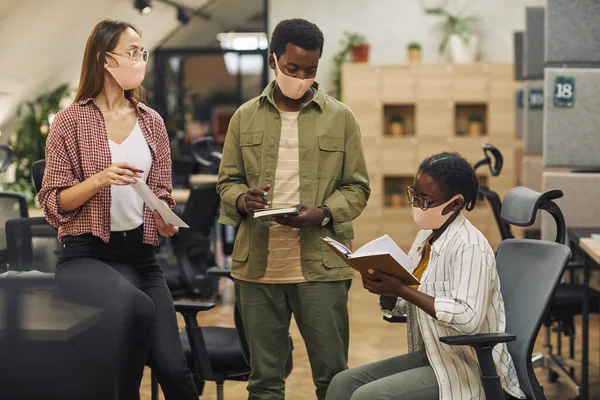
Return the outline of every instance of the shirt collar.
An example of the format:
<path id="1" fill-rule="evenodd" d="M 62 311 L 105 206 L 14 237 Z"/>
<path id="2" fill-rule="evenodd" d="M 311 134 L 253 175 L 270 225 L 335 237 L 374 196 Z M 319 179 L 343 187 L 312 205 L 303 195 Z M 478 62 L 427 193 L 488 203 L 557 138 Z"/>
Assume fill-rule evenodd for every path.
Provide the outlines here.
<path id="1" fill-rule="evenodd" d="M 308 104 L 313 103 L 317 104 L 320 110 L 323 111 L 324 107 L 325 99 L 325 94 L 321 86 L 316 82 L 311 87 L 316 90 L 312 100 Z M 260 96 L 259 96 L 261 100 L 265 99 L 270 102 L 274 106 L 276 106 L 273 97 L 273 90 L 275 85 L 275 81 L 272 81 L 263 91 Z"/>
<path id="2" fill-rule="evenodd" d="M 137 110 L 139 113 L 139 111 L 143 111 L 144 113 L 148 112 L 149 108 L 148 106 L 147 106 L 143 103 L 133 98 L 128 98 L 128 99 Z M 90 104 L 93 104 L 97 106 L 97 105 L 93 97 L 92 97 L 85 99 L 78 102 L 77 104 L 81 106 L 86 106 Z"/>
<path id="3" fill-rule="evenodd" d="M 457 234 L 460 229 L 465 223 L 466 219 L 461 211 L 455 219 L 447 228 L 437 240 L 431 245 L 431 250 L 435 252 L 439 255 L 445 248 L 452 238 Z M 432 230 L 427 230 L 422 232 L 424 232 L 423 237 L 417 248 L 420 253 L 425 246 L 427 240 L 433 232 Z"/>

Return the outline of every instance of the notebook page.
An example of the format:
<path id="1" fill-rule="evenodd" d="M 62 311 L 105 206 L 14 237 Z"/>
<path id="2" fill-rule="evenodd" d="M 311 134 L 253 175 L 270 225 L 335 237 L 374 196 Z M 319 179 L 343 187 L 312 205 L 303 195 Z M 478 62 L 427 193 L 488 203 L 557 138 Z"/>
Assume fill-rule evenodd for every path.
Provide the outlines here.
<path id="1" fill-rule="evenodd" d="M 387 234 L 370 242 L 363 246 L 353 254 L 353 257 L 357 257 L 380 254 L 384 253 L 388 253 L 401 265 L 409 272 L 412 273 L 416 267 L 414 263 L 402 249 L 401 249 Z"/>
<path id="2" fill-rule="evenodd" d="M 347 256 L 351 255 L 352 253 L 346 246 L 333 239 L 326 237 L 325 240 L 332 245 L 343 254 Z"/>

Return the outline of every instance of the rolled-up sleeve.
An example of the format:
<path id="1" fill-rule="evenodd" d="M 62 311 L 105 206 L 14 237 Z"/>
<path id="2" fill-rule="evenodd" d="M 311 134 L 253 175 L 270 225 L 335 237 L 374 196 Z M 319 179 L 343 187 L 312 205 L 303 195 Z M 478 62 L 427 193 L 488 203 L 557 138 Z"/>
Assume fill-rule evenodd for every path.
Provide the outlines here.
<path id="1" fill-rule="evenodd" d="M 352 221 L 359 216 L 365 207 L 371 191 L 368 174 L 361 141 L 361 135 L 359 125 L 355 118 L 349 110 L 346 110 L 346 141 L 342 176 L 339 187 L 325 201 L 325 205 L 331 210 L 334 230 L 337 235 L 349 239 L 353 238 L 353 232 Z"/>
<path id="2" fill-rule="evenodd" d="M 435 312 L 438 323 L 446 327 L 451 327 L 464 334 L 473 334 L 478 333 L 485 318 L 485 311 L 490 292 L 491 280 L 491 269 L 494 267 L 487 258 L 485 253 L 477 244 L 464 243 L 451 261 L 458 264 L 451 268 L 456 272 L 451 279 L 451 296 L 435 296 Z"/>
<path id="3" fill-rule="evenodd" d="M 221 198 L 221 207 L 220 222 L 226 225 L 237 226 L 241 223 L 243 217 L 239 212 L 237 208 L 237 198 L 248 190 L 248 186 L 246 178 L 242 153 L 239 141 L 239 132 L 240 116 L 238 110 L 233 116 L 230 122 L 225 140 L 218 176 L 217 190 Z"/>
<path id="4" fill-rule="evenodd" d="M 381 310 L 384 314 L 389 315 L 400 317 L 405 316 L 408 311 L 408 307 L 409 303 L 401 297 L 398 297 L 395 305 L 393 309 L 388 309 L 382 304 L 381 300 L 381 296 L 379 296 L 379 305 Z"/>
<path id="5" fill-rule="evenodd" d="M 81 181 L 75 177 L 67 148 L 67 141 L 64 140 L 65 135 L 75 134 L 76 128 L 75 122 L 69 117 L 62 112 L 58 112 L 51 126 L 46 143 L 45 156 L 45 163 L 46 161 L 42 186 L 38 194 L 38 200 L 44 212 L 46 218 L 49 223 L 56 227 L 69 222 L 74 219 L 79 212 L 79 208 L 71 211 L 64 209 L 61 205 L 59 195 L 62 190 L 71 187 L 80 183 Z"/>
<path id="6" fill-rule="evenodd" d="M 157 119 L 155 123 L 158 124 L 156 143 L 156 165 L 153 169 L 157 171 L 157 175 L 153 189 L 154 194 L 160 199 L 166 202 L 172 210 L 175 206 L 175 202 L 172 195 L 172 164 L 169 139 L 168 134 L 163 119 L 157 114 Z"/>

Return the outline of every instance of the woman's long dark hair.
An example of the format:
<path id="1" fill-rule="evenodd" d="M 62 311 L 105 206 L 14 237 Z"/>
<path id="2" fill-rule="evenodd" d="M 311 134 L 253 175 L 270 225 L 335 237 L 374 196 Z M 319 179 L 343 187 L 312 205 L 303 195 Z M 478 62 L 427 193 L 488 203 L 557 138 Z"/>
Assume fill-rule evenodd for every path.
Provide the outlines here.
<path id="1" fill-rule="evenodd" d="M 460 193 L 464 198 L 464 207 L 467 211 L 471 211 L 475 207 L 479 188 L 479 183 L 473 167 L 461 156 L 458 153 L 444 152 L 432 156 L 424 160 L 419 167 L 419 171 L 428 174 L 436 183 L 441 190 L 450 198 Z"/>
<path id="2" fill-rule="evenodd" d="M 132 29 L 141 36 L 140 32 L 131 24 L 127 22 L 114 20 L 103 20 L 96 25 L 90 34 L 87 41 L 84 53 L 79 85 L 75 99 L 75 103 L 99 95 L 104 87 L 104 76 L 105 70 L 104 66 L 106 53 L 114 50 L 122 33 L 128 28 Z M 138 101 L 144 101 L 145 97 L 145 90 L 140 86 L 139 88 L 125 91 L 125 97 L 134 99 Z"/>

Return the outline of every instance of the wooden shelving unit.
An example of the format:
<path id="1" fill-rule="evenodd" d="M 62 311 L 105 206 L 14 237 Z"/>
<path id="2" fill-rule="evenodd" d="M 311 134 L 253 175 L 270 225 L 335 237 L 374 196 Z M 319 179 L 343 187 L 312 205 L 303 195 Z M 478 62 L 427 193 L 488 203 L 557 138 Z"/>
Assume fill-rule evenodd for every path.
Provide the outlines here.
<path id="1" fill-rule="evenodd" d="M 406 196 L 406 185 L 411 185 L 420 161 L 435 153 L 445 151 L 457 151 L 473 164 L 483 157 L 482 144 L 491 142 L 503 152 L 504 166 L 501 176 L 492 178 L 487 170 L 478 171 L 481 180 L 503 195 L 516 184 L 515 151 L 515 117 L 514 94 L 518 85 L 513 79 L 513 65 L 479 63 L 471 65 L 423 64 L 380 66 L 364 64 L 344 64 L 342 71 L 342 99 L 352 110 L 360 123 L 366 160 L 371 181 L 372 194 L 366 209 L 355 223 L 355 246 L 359 246 L 387 232 L 403 249 L 408 250 L 417 232 Z M 500 240 L 495 221 L 487 203 L 479 202 L 476 209 L 466 215 L 488 238 L 494 247 Z M 400 186 L 402 200 L 392 196 L 398 192 Z M 469 127 L 470 122 L 480 122 L 480 126 Z"/>

